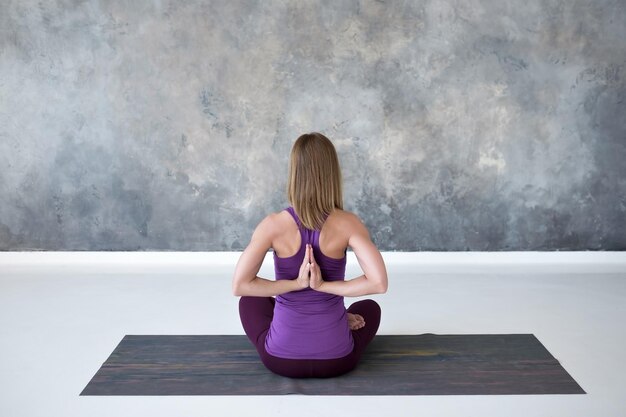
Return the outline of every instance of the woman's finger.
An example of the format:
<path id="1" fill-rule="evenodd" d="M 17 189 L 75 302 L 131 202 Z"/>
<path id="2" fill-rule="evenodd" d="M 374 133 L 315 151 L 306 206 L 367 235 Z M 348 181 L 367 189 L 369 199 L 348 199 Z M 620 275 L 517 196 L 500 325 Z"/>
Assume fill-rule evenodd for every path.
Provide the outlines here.
<path id="1" fill-rule="evenodd" d="M 305 257 L 304 255 L 302 266 L 304 266 L 309 263 L 309 252 L 308 243 L 305 250 Z"/>
<path id="2" fill-rule="evenodd" d="M 319 288 L 320 282 L 320 272 L 316 265 L 315 264 L 311 264 L 311 287 L 315 289 Z"/>
<path id="3" fill-rule="evenodd" d="M 301 266 L 300 270 L 299 275 L 297 278 L 298 283 L 300 284 L 301 288 L 306 288 L 310 286 L 309 269 L 309 268 L 308 264 Z"/>

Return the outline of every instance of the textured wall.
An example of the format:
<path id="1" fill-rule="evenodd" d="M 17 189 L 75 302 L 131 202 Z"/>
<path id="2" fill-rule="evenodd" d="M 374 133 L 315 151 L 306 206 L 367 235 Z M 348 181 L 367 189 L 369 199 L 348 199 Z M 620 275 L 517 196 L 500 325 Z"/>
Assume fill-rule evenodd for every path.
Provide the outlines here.
<path id="1" fill-rule="evenodd" d="M 551 1 L 327 1 L 323 7 L 313 1 L 53 1 L 0 0 L 0 250 L 241 250 L 247 243 L 254 226 L 266 213 L 284 208 L 288 156 L 292 143 L 302 132 L 321 131 L 334 140 L 343 166 L 346 208 L 360 215 L 383 250 L 626 250 L 626 4 L 623 0 Z"/>

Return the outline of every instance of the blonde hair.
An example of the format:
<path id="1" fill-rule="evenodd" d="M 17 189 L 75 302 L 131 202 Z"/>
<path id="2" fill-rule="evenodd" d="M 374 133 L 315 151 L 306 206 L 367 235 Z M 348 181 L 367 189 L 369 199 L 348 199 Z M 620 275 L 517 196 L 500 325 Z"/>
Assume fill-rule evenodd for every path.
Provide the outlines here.
<path id="1" fill-rule="evenodd" d="M 304 227 L 313 230 L 319 230 L 325 219 L 335 208 L 343 209 L 342 184 L 342 178 L 337 153 L 331 141 L 321 133 L 311 132 L 300 136 L 295 142 L 291 151 L 287 189 L 288 199 Z"/>

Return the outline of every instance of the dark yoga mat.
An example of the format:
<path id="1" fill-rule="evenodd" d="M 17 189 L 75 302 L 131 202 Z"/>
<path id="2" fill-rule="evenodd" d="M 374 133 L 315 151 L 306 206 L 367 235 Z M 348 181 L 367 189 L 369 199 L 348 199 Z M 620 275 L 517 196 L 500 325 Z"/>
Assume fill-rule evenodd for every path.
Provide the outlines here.
<path id="1" fill-rule="evenodd" d="M 533 334 L 437 335 L 431 333 L 419 335 L 377 335 L 368 347 L 356 369 L 342 376 L 328 379 L 292 379 L 276 375 L 267 370 L 260 361 L 256 351 L 245 335 L 126 335 L 88 384 L 80 395 L 269 395 L 292 394 L 325 395 L 429 395 L 478 394 L 482 395 L 505 394 L 584 394 L 585 392 L 546 349 Z"/>

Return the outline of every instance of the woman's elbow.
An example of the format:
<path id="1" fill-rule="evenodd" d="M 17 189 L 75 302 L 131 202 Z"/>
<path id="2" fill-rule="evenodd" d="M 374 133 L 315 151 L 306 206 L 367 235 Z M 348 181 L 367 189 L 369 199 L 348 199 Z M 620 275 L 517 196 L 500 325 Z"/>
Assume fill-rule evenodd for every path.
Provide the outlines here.
<path id="1" fill-rule="evenodd" d="M 234 280 L 232 286 L 232 294 L 237 297 L 245 295 L 244 293 L 244 289 L 242 287 L 242 283 L 236 280 Z"/>
<path id="2" fill-rule="evenodd" d="M 232 295 L 237 297 L 243 295 L 240 293 L 240 289 L 237 286 L 233 285 L 232 288 Z"/>
<path id="3" fill-rule="evenodd" d="M 381 280 L 379 280 L 378 285 L 378 293 L 383 294 L 387 292 L 388 288 L 388 279 L 386 274 L 385 273 Z"/>
<path id="4" fill-rule="evenodd" d="M 387 292 L 388 287 L 388 283 L 387 276 L 385 275 L 368 278 L 366 274 L 365 276 L 369 282 L 369 291 L 371 291 L 371 294 L 383 294 Z"/>
<path id="5" fill-rule="evenodd" d="M 383 294 L 387 292 L 387 288 L 388 286 L 386 281 L 376 281 L 371 283 L 370 288 L 369 290 L 371 294 Z"/>

